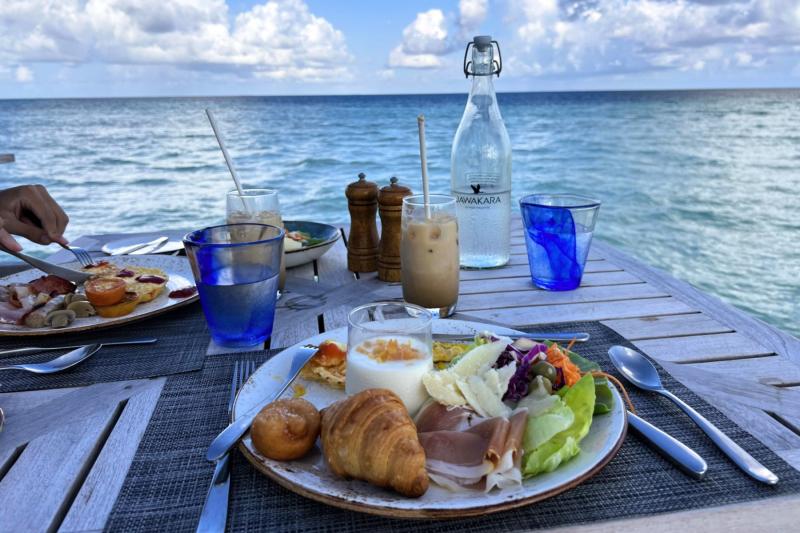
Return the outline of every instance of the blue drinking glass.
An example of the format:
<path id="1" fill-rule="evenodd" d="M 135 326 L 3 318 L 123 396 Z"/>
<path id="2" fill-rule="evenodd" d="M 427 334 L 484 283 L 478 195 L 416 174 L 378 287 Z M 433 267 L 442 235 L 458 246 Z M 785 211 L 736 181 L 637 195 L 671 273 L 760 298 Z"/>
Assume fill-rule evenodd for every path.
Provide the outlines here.
<path id="1" fill-rule="evenodd" d="M 283 244 L 284 229 L 266 224 L 231 224 L 206 228 L 189 233 L 183 240 L 197 286 L 201 303 L 212 338 L 218 345 L 232 347 L 246 347 L 262 344 L 271 336 L 273 325 Z"/>
<path id="2" fill-rule="evenodd" d="M 526 245 L 532 281 L 538 287 L 552 291 L 572 290 L 579 286 L 590 247 L 600 202 L 583 196 L 564 194 L 534 194 L 523 197 L 519 202 L 525 230 Z"/>

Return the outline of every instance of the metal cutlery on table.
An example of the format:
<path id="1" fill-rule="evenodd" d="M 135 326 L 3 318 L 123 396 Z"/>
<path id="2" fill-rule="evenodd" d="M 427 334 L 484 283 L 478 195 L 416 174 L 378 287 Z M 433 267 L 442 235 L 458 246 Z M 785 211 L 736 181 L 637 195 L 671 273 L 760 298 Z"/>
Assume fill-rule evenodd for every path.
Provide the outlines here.
<path id="1" fill-rule="evenodd" d="M 703 478 L 707 470 L 707 462 L 692 449 L 662 430 L 628 410 L 627 415 L 629 426 L 660 453 L 683 471 L 697 479 Z"/>
<path id="2" fill-rule="evenodd" d="M 672 393 L 664 388 L 657 370 L 651 361 L 641 353 L 623 346 L 612 346 L 609 350 L 609 355 L 612 363 L 625 378 L 639 388 L 659 394 L 669 399 L 681 408 L 738 467 L 755 479 L 761 482 L 772 485 L 777 483 L 779 479 L 775 474 L 765 467 L 708 420 Z"/>
<path id="3" fill-rule="evenodd" d="M 218 460 L 233 447 L 248 430 L 259 411 L 267 404 L 280 397 L 295 379 L 303 367 L 316 352 L 318 347 L 313 345 L 306 345 L 297 348 L 293 356 L 289 372 L 286 380 L 278 390 L 260 401 L 252 408 L 235 420 L 214 439 L 208 449 L 206 457 L 210 462 Z"/>
<path id="4" fill-rule="evenodd" d="M 110 255 L 115 256 L 132 254 L 136 255 L 150 253 L 154 251 L 168 241 L 168 236 L 161 236 L 157 238 L 147 242 L 134 244 L 132 245 L 122 247 L 113 251 Z"/>
<path id="5" fill-rule="evenodd" d="M 4 350 L 0 351 L 0 357 L 14 355 L 21 355 L 51 351 L 70 350 L 85 347 L 82 345 L 71 345 L 67 346 L 41 347 L 29 347 Z M 99 343 L 101 347 L 106 346 L 133 345 L 144 344 L 151 344 L 157 342 L 157 338 L 143 338 L 124 341 L 116 341 Z"/>
<path id="6" fill-rule="evenodd" d="M 103 346 L 100 344 L 92 344 L 78 348 L 45 363 L 28 363 L 0 366 L 0 370 L 24 370 L 30 372 L 41 374 L 47 374 L 59 372 L 76 365 L 85 360 L 98 351 Z"/>
<path id="7" fill-rule="evenodd" d="M 16 252 L 0 245 L 0 250 L 4 251 L 24 261 L 34 267 L 46 273 L 55 275 L 76 283 L 81 283 L 87 280 L 91 275 L 87 273 L 60 266 L 46 261 L 29 256 L 21 252 Z"/>
<path id="8" fill-rule="evenodd" d="M 587 342 L 590 338 L 590 334 L 585 332 L 538 332 L 534 333 L 514 333 L 513 338 L 523 338 L 538 341 L 551 341 L 570 342 L 574 340 L 576 342 Z M 434 333 L 432 339 L 445 342 L 472 342 L 474 339 L 474 335 L 452 334 L 446 334 Z"/>
<path id="9" fill-rule="evenodd" d="M 230 483 L 230 455 L 226 451 L 216 463 L 215 469 L 196 531 L 200 533 L 220 532 L 225 530 L 226 523 Z M 228 408 L 228 416 L 231 417 L 237 392 L 255 370 L 256 366 L 253 361 L 237 361 L 234 366 Z"/>

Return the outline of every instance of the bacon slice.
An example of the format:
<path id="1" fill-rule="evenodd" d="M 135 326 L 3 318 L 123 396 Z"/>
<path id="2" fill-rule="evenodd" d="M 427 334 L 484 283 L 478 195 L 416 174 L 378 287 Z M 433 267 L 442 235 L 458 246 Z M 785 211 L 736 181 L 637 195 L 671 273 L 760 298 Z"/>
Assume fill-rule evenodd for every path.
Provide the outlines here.
<path id="1" fill-rule="evenodd" d="M 52 297 L 58 295 L 64 295 L 70 293 L 75 292 L 76 288 L 75 284 L 63 278 L 53 275 L 46 275 L 32 281 L 27 284 L 37 293 L 49 294 Z"/>
<path id="2" fill-rule="evenodd" d="M 419 439 L 426 453 L 426 466 L 430 477 L 434 482 L 452 490 L 481 489 L 488 491 L 496 486 L 503 487 L 520 484 L 522 480 L 520 466 L 522 455 L 521 445 L 527 418 L 527 409 L 522 409 L 514 412 L 509 418 L 503 417 L 484 418 L 463 407 L 447 407 L 435 402 L 430 402 L 421 409 L 416 418 Z"/>

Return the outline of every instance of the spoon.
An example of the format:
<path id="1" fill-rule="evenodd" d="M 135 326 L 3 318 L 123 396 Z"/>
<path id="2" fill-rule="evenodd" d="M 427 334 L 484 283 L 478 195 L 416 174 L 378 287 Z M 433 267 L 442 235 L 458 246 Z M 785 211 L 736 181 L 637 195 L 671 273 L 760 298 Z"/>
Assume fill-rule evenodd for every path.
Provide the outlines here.
<path id="1" fill-rule="evenodd" d="M 20 370 L 24 370 L 35 373 L 44 374 L 48 374 L 58 372 L 76 365 L 91 356 L 101 348 L 101 344 L 91 344 L 79 348 L 62 355 L 57 358 L 44 363 L 21 364 L 0 366 L 0 370 L 9 370 L 13 369 Z"/>
<path id="2" fill-rule="evenodd" d="M 608 353 L 613 364 L 620 373 L 636 386 L 647 391 L 655 392 L 669 399 L 679 406 L 711 439 L 733 462 L 754 479 L 770 485 L 776 484 L 779 478 L 755 459 L 747 452 L 709 421 L 679 398 L 663 387 L 657 370 L 650 360 L 642 354 L 629 348 L 617 345 L 610 348 Z"/>

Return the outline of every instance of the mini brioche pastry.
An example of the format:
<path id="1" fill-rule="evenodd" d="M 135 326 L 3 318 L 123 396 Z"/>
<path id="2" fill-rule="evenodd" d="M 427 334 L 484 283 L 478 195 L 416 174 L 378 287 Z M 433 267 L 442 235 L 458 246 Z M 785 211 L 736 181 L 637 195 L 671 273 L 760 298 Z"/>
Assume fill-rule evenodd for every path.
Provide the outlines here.
<path id="1" fill-rule="evenodd" d="M 302 398 L 293 398 L 274 401 L 263 408 L 257 415 L 251 427 L 251 439 L 256 449 L 263 455 L 271 459 L 283 461 L 297 459 L 304 456 L 313 447 L 320 430 L 320 414 L 314 405 Z"/>

